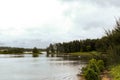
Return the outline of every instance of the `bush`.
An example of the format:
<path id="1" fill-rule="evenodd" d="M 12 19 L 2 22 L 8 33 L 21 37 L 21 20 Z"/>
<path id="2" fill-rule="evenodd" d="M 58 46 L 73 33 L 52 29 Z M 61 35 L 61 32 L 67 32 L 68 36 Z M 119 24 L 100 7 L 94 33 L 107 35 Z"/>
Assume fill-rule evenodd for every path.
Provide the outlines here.
<path id="1" fill-rule="evenodd" d="M 101 60 L 91 59 L 86 67 L 82 68 L 82 72 L 86 80 L 100 80 L 99 73 L 100 75 L 100 71 L 101 73 L 104 69 L 104 64 L 103 60 Z"/>
<path id="2" fill-rule="evenodd" d="M 87 71 L 85 73 L 85 79 L 88 80 L 100 80 L 100 78 L 97 72 L 96 72 L 92 69 L 91 68 L 87 69 Z"/>
<path id="3" fill-rule="evenodd" d="M 98 60 L 97 62 L 97 66 L 101 72 L 105 69 L 103 60 Z"/>
<path id="4" fill-rule="evenodd" d="M 88 68 L 90 68 L 95 72 L 99 74 L 100 72 L 99 68 L 97 67 L 97 63 L 96 59 L 92 59 L 89 61 Z"/>

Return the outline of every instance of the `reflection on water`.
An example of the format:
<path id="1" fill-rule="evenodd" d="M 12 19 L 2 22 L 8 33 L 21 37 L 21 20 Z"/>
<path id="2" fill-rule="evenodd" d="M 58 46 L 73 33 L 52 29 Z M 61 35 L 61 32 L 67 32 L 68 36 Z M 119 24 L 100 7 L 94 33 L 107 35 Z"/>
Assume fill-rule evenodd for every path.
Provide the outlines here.
<path id="1" fill-rule="evenodd" d="M 45 54 L 40 55 L 38 58 L 32 58 L 32 55 L 28 54 L 22 55 L 20 58 L 19 55 L 11 55 L 6 54 L 8 55 L 0 55 L 0 80 L 80 80 L 78 79 L 80 78 L 75 75 L 79 72 L 79 69 L 81 69 L 82 65 L 83 67 L 85 63 L 80 61 L 70 60 L 63 60 L 62 58 L 52 57 L 45 57 Z M 25 57 L 22 57 L 23 55 Z M 13 57 L 15 56 L 15 57 L 15 58 Z M 17 58 L 16 56 L 17 56 L 18 56 Z"/>

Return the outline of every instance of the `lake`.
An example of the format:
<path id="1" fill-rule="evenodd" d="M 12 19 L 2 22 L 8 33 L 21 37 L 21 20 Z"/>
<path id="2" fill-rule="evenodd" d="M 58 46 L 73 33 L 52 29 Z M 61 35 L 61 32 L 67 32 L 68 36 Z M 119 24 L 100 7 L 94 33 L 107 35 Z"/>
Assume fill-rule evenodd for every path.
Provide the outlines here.
<path id="1" fill-rule="evenodd" d="M 42 53 L 44 54 L 40 54 L 40 56 L 36 58 L 33 58 L 31 54 L 17 55 L 11 55 L 7 54 L 5 55 L 1 54 L 0 57 L 0 80 L 80 80 L 78 76 L 77 75 L 82 67 L 85 65 L 85 62 L 78 60 L 73 60 L 65 59 L 58 57 L 46 57 L 46 53 Z"/>

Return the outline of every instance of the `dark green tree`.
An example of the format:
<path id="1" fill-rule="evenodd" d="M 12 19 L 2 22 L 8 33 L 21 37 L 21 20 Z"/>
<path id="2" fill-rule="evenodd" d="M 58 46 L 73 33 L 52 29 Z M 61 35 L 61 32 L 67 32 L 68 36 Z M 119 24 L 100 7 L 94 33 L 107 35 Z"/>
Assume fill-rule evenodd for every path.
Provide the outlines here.
<path id="1" fill-rule="evenodd" d="M 35 47 L 34 47 L 32 52 L 35 53 L 39 53 L 39 50 Z"/>
<path id="2" fill-rule="evenodd" d="M 32 52 L 33 52 L 32 56 L 34 57 L 38 57 L 39 55 L 39 50 L 35 47 L 34 47 Z"/>
<path id="3" fill-rule="evenodd" d="M 109 44 L 108 51 L 107 49 L 109 59 L 107 60 L 110 61 L 109 64 L 111 63 L 113 66 L 113 64 L 117 64 L 120 63 L 120 20 L 119 20 L 117 21 L 116 22 L 115 28 L 111 31 L 109 30 L 110 31 L 106 31 L 107 36 Z"/>

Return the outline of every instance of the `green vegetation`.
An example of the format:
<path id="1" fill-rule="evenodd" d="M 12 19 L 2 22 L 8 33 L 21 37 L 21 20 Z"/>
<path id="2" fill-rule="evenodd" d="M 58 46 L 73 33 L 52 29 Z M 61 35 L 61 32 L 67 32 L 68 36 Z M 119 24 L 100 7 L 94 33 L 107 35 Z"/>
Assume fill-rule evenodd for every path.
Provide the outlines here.
<path id="1" fill-rule="evenodd" d="M 24 48 L 14 48 L 9 47 L 5 48 L 1 48 L 0 53 L 1 54 L 23 54 L 24 50 Z"/>
<path id="2" fill-rule="evenodd" d="M 90 55 L 100 55 L 100 53 L 95 51 L 90 51 L 92 52 L 80 52 L 70 53 L 70 55 L 77 56 L 82 56 L 87 55 L 85 56 Z"/>
<path id="3" fill-rule="evenodd" d="M 109 39 L 105 36 L 100 39 L 91 39 L 81 40 L 77 40 L 69 42 L 58 43 L 54 44 L 50 44 L 48 48 L 47 49 L 48 56 L 50 54 L 64 55 L 63 54 L 67 55 L 65 54 L 70 55 L 71 55 L 71 52 L 73 56 L 76 55 L 80 55 L 76 53 L 85 53 L 89 52 L 91 54 L 92 51 L 93 53 L 93 58 L 97 55 L 95 54 L 94 56 L 94 51 L 96 53 L 97 52 L 99 56 L 99 53 L 101 53 L 105 55 L 106 54 L 109 47 L 108 40 Z M 90 57 L 92 56 L 90 55 L 89 55 Z"/>
<path id="4" fill-rule="evenodd" d="M 112 63 L 119 64 L 120 62 L 120 25 L 118 24 L 117 24 L 115 29 L 111 31 L 110 31 L 107 33 L 109 41 L 109 45 L 110 45 L 108 49 L 108 51 L 110 59 L 110 63 Z M 120 22 L 119 21 L 119 23 L 120 23 Z"/>
<path id="5" fill-rule="evenodd" d="M 120 80 L 120 64 L 119 66 L 120 63 L 120 21 L 117 21 L 116 24 L 115 28 L 111 31 L 106 31 L 106 35 L 107 34 L 105 37 L 101 38 L 101 41 L 105 42 L 104 43 L 105 48 L 104 46 L 102 49 L 102 46 L 99 50 L 103 51 L 107 53 L 106 55 L 108 58 L 107 59 L 107 63 L 109 64 L 107 64 L 109 67 L 112 66 L 114 67 L 112 67 L 110 72 L 113 77 L 113 80 Z M 98 61 L 98 64 L 97 64 L 99 68 L 100 71 L 103 71 L 104 69 L 103 63 L 104 65 L 103 61 Z M 87 75 L 84 76 L 88 76 L 92 75 L 88 73 L 91 71 L 92 74 L 92 71 L 88 69 L 88 71 L 85 70 L 87 69 L 83 69 L 83 71 L 87 72 Z M 87 80 L 91 80 L 89 79 L 85 77 L 86 79 Z M 98 45 L 103 45 L 103 44 L 98 43 L 100 44 Z M 95 77 L 93 76 L 95 75 L 91 76 L 91 77 Z M 118 65 L 118 66 L 114 66 L 116 65 Z M 99 65 L 100 64 L 102 65 Z"/>
<path id="6" fill-rule="evenodd" d="M 41 51 L 45 51 L 45 49 L 37 49 L 35 46 L 33 49 L 29 48 L 24 48 L 10 47 L 0 47 L 0 54 L 30 54 L 34 57 L 38 57 L 40 53 L 41 54 L 40 50 Z"/>
<path id="7" fill-rule="evenodd" d="M 105 68 L 105 66 L 103 60 L 98 60 L 96 64 L 100 71 L 101 73 Z"/>
<path id="8" fill-rule="evenodd" d="M 34 53 L 39 53 L 39 51 L 35 46 L 32 51 Z"/>
<path id="9" fill-rule="evenodd" d="M 107 53 L 108 54 L 106 54 L 108 58 L 107 59 L 108 65 L 109 67 L 112 66 L 114 67 L 110 69 L 112 70 L 110 71 L 112 76 L 113 76 L 113 79 L 116 80 L 120 80 L 120 21 L 117 21 L 116 24 L 115 28 L 111 31 L 106 31 L 107 36 L 103 37 L 101 40 L 103 40 L 103 38 L 104 38 L 105 42 L 104 43 L 106 44 L 104 44 L 106 47 L 102 49 L 101 47 L 101 49 Z M 104 70 L 104 66 L 102 66 L 98 65 L 98 66 L 100 69 L 100 71 L 103 71 Z M 101 61 L 99 61 L 99 64 L 103 64 L 103 62 Z M 106 41 L 108 43 L 105 43 Z M 114 66 L 117 65 L 119 66 Z M 86 71 L 85 69 L 84 71 Z M 89 73 L 88 75 L 90 75 Z"/>
<path id="10" fill-rule="evenodd" d="M 34 57 L 38 57 L 40 52 L 39 51 L 35 46 L 32 51 L 32 56 Z"/>
<path id="11" fill-rule="evenodd" d="M 120 20 L 115 22 L 117 23 L 116 24 L 115 28 L 111 31 L 106 32 L 107 34 L 107 36 L 109 40 L 109 45 L 110 45 L 107 52 L 108 52 L 109 59 L 108 62 L 109 60 L 109 65 L 111 65 L 112 66 L 111 71 L 110 70 L 112 77 L 113 75 L 113 80 L 120 80 Z"/>
<path id="12" fill-rule="evenodd" d="M 93 71 L 95 70 L 88 68 L 85 74 L 85 79 L 88 80 L 100 80 L 100 79 L 97 73 Z"/>
<path id="13" fill-rule="evenodd" d="M 50 44 L 50 45 L 47 49 L 52 53 L 59 53 L 57 54 L 62 53 L 68 53 L 79 52 L 83 52 L 96 51 L 96 46 L 95 48 L 97 40 L 95 39 L 88 39 L 86 40 L 80 40 L 79 42 L 79 40 L 68 42 L 58 43 L 54 44 Z"/>
<path id="14" fill-rule="evenodd" d="M 77 56 L 81 58 L 79 59 L 89 60 L 93 58 L 98 59 L 100 59 L 101 53 L 100 52 L 92 51 L 90 52 L 81 52 L 69 53 L 71 56 Z"/>
<path id="15" fill-rule="evenodd" d="M 110 72 L 113 77 L 113 80 L 120 80 L 120 65 L 112 67 Z"/>
<path id="16" fill-rule="evenodd" d="M 87 65 L 87 66 L 82 69 L 82 72 L 86 80 L 100 80 L 100 73 L 103 71 L 105 66 L 104 67 L 104 62 L 101 60 L 91 59 Z"/>

